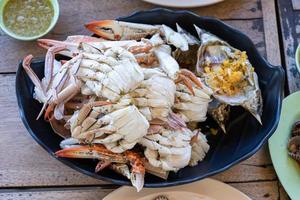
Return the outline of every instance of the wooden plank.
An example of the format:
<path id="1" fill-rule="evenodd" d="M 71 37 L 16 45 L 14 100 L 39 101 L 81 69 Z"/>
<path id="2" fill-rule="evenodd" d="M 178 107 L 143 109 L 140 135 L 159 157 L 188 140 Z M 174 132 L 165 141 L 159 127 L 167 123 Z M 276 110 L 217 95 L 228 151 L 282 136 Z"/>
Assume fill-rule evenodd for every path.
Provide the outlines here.
<path id="1" fill-rule="evenodd" d="M 280 182 L 279 180 L 278 182 L 279 192 L 280 200 L 290 200 L 289 196 L 288 195 L 283 187 Z"/>
<path id="2" fill-rule="evenodd" d="M 42 49 L 37 46 L 36 42 L 23 42 L 12 39 L 7 36 L 0 36 L 0 40 L 1 46 L 6 47 L 6 48 L 1 49 L 2 54 L 7 56 L 0 56 L 0 72 L 15 72 L 18 63 L 24 56 L 28 54 L 32 54 L 37 57 L 43 57 L 46 52 Z M 264 57 L 266 55 L 264 46 L 263 23 L 262 19 L 255 19 L 253 20 L 228 20 L 225 22 L 237 28 L 248 35 L 253 41 L 256 45 L 258 49 Z M 84 20 L 85 15 L 82 15 L 79 20 L 70 19 L 69 23 L 73 24 L 77 21 L 78 25 L 71 26 L 60 20 L 58 24 L 52 33 L 44 37 L 48 38 L 63 40 L 67 35 L 84 34 L 89 34 L 82 26 L 85 22 L 90 20 Z M 114 18 L 115 16 L 110 15 L 106 18 Z M 65 18 L 68 19 L 67 15 L 65 17 L 63 16 L 59 19 Z M 70 14 L 70 12 L 69 15 L 74 16 Z"/>
<path id="3" fill-rule="evenodd" d="M 242 182 L 253 181 L 276 180 L 276 174 L 273 167 L 271 166 L 264 166 L 250 165 L 241 163 L 221 173 L 214 176 L 212 177 L 214 178 L 224 182 Z"/>
<path id="4" fill-rule="evenodd" d="M 279 197 L 278 189 L 277 185 L 277 181 L 262 181 L 264 182 L 245 183 L 230 183 L 230 185 L 241 191 L 250 197 L 251 199 L 256 200 L 284 200 L 280 198 Z"/>
<path id="5" fill-rule="evenodd" d="M 248 159 L 244 161 L 243 160 L 243 164 L 250 165 L 263 166 L 267 166 L 272 164 L 272 163 L 269 152 L 268 145 L 269 144 L 265 144 L 260 150 Z"/>
<path id="6" fill-rule="evenodd" d="M 296 38 L 299 38 L 300 30 L 300 11 L 295 11 L 293 10 L 291 1 L 283 0 L 278 0 L 279 14 L 280 15 L 281 29 L 282 34 L 284 51 L 285 61 L 285 65 L 287 77 L 289 92 L 292 93 L 299 90 L 300 88 L 300 75 L 297 70 L 294 57 L 297 46 L 299 42 Z"/>
<path id="7" fill-rule="evenodd" d="M 274 0 L 261 0 L 263 16 L 264 31 L 266 48 L 267 58 L 270 63 L 274 65 L 281 65 L 280 47 L 279 46 L 278 32 L 277 27 L 278 29 L 276 18 L 275 4 Z"/>
<path id="8" fill-rule="evenodd" d="M 196 13 L 203 16 L 209 16 L 216 17 L 222 19 L 251 19 L 262 18 L 262 13 L 260 0 L 227 0 L 220 3 L 214 5 L 192 9 L 191 10 Z"/>
<path id="9" fill-rule="evenodd" d="M 54 196 L 56 200 L 74 199 L 79 200 L 83 200 L 87 199 L 92 200 L 101 199 L 109 193 L 113 191 L 113 189 L 109 189 L 97 187 L 82 187 L 80 188 L 52 188 L 30 189 L 25 190 L 2 191 L 0 189 L 0 199 L 8 199 L 21 200 L 26 199 L 37 200 L 42 199 L 47 200 L 53 199 Z M 279 199 L 279 196 L 277 186 L 277 181 L 265 181 L 267 182 L 249 183 L 231 183 L 228 184 L 243 192 L 247 195 L 252 199 L 259 200 L 272 200 Z"/>
<path id="10" fill-rule="evenodd" d="M 255 45 L 258 50 L 262 56 L 266 58 L 266 52 L 264 39 L 263 20 L 261 19 L 256 19 L 252 20 L 226 20 L 225 22 L 230 25 L 246 34 L 252 41 Z"/>
<path id="11" fill-rule="evenodd" d="M 19 117 L 16 100 L 14 86 L 15 75 L 0 75 L 0 118 L 2 119 L 0 122 L 0 133 L 1 137 L 0 154 L 1 161 L 0 164 L 0 187 L 45 186 L 79 185 L 88 185 L 103 184 L 104 182 L 89 177 L 81 174 L 64 165 L 51 156 L 36 143 L 26 131 Z M 238 165 L 215 177 L 220 180 L 233 182 L 240 181 L 272 180 L 275 179 L 275 174 L 271 166 L 264 166 L 270 163 L 270 160 L 265 146 L 264 152 L 260 152 L 248 161 Z"/>
<path id="12" fill-rule="evenodd" d="M 109 189 L 98 187 L 92 187 L 88 188 L 63 188 L 47 189 L 49 188 L 43 189 L 34 189 L 10 192 L 2 192 L 0 189 L 0 199 L 22 200 L 26 199 L 35 200 L 41 200 L 39 199 L 48 200 L 54 200 L 52 199 L 59 200 L 73 199 L 78 200 L 98 200 L 103 198 L 108 194 L 114 190 L 115 189 Z"/>

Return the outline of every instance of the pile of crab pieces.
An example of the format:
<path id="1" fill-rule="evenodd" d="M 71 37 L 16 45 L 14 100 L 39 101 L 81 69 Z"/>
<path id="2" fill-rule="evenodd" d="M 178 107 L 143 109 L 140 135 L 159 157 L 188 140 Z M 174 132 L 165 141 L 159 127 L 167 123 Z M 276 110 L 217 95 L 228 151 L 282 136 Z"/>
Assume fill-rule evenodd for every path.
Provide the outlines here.
<path id="1" fill-rule="evenodd" d="M 35 86 L 34 98 L 44 105 L 38 117 L 44 113 L 44 119 L 49 121 L 54 131 L 65 139 L 60 144 L 62 150 L 55 153 L 57 157 L 95 159 L 99 161 L 94 171 L 99 172 L 107 167 L 127 177 L 138 190 L 143 188 L 145 172 L 167 179 L 169 172 L 175 172 L 189 165 L 194 166 L 204 159 L 209 147 L 205 135 L 201 133 L 200 129 L 192 128 L 191 124 L 205 121 L 208 112 L 212 113 L 218 123 L 223 127 L 226 120 L 217 120 L 227 114 L 223 105 L 240 105 L 246 108 L 259 120 L 260 115 L 258 105 L 260 98 L 256 96 L 252 97 L 250 104 L 245 98 L 240 102 L 229 96 L 225 102 L 210 87 L 205 81 L 205 73 L 196 75 L 186 68 L 200 67 L 198 63 L 204 59 L 198 55 L 209 55 L 208 46 L 210 41 L 223 46 L 227 44 L 219 39 L 204 33 L 196 26 L 200 40 L 195 37 L 177 25 L 177 32 L 165 25 L 151 25 L 130 23 L 112 20 L 104 20 L 86 24 L 86 28 L 97 34 L 100 38 L 88 36 L 70 36 L 64 41 L 45 39 L 38 40 L 39 45 L 47 50 L 45 62 L 44 78 L 40 81 L 37 76 L 30 67 L 33 58 L 31 54 L 24 58 L 23 66 Z M 62 55 L 71 58 L 67 60 L 56 60 L 56 55 Z M 217 106 L 209 110 L 211 100 L 218 101 Z M 254 80 L 253 88 L 248 89 L 257 90 Z M 254 94 L 259 96 L 259 91 Z"/>

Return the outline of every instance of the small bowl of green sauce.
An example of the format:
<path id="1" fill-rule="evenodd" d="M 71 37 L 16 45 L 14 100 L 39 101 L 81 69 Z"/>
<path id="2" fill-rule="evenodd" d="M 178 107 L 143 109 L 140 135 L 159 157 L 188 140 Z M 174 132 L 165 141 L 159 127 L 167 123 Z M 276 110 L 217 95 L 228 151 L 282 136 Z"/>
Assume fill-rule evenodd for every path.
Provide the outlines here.
<path id="1" fill-rule="evenodd" d="M 0 26 L 3 31 L 8 35 L 16 39 L 21 40 L 28 41 L 37 39 L 47 34 L 55 25 L 58 19 L 59 15 L 59 5 L 57 0 L 0 0 Z"/>

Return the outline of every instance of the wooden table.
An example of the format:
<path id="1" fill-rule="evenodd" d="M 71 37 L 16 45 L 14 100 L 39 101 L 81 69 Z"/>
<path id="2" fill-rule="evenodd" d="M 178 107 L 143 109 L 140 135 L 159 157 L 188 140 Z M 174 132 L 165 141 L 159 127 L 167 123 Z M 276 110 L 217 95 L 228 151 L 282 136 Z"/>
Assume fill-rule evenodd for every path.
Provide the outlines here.
<path id="1" fill-rule="evenodd" d="M 36 56 L 43 56 L 45 51 L 37 47 L 36 42 L 23 42 L 12 39 L 0 32 L 1 55 L 0 60 L 0 142 L 0 199 L 100 199 L 116 188 L 117 186 L 83 175 L 64 165 L 52 157 L 29 136 L 20 119 L 17 106 L 15 92 L 15 75 L 17 64 L 25 55 L 30 53 Z M 297 34 L 284 31 L 284 43 L 279 42 L 278 32 L 276 15 L 276 2 L 272 0 L 227 0 L 219 4 L 207 7 L 192 9 L 192 11 L 200 15 L 214 16 L 239 29 L 245 33 L 251 38 L 262 55 L 275 65 L 281 65 L 281 58 L 288 65 L 289 88 L 291 92 L 296 90 L 300 87 L 294 82 L 300 78 L 295 74 L 295 68 L 290 66 L 294 64 L 292 57 L 294 50 L 294 41 L 291 41 Z M 81 26 L 86 22 L 97 19 L 109 19 L 129 14 L 134 11 L 153 8 L 156 6 L 137 0 L 124 1 L 120 0 L 111 1 L 85 0 L 60 0 L 61 15 L 55 29 L 45 38 L 64 39 L 67 35 L 82 34 L 90 34 Z M 226 171 L 215 176 L 213 178 L 223 181 L 244 192 L 252 198 L 260 200 L 288 199 L 277 178 L 271 162 L 267 146 L 266 144 L 260 151 L 250 158 Z M 280 24 L 284 27 L 295 27 L 299 20 L 294 24 L 283 18 Z M 278 0 L 279 5 L 290 7 L 290 0 Z M 280 45 L 284 46 L 286 57 L 281 57 L 280 50 Z M 280 15 L 284 15 L 285 11 L 281 9 Z"/>

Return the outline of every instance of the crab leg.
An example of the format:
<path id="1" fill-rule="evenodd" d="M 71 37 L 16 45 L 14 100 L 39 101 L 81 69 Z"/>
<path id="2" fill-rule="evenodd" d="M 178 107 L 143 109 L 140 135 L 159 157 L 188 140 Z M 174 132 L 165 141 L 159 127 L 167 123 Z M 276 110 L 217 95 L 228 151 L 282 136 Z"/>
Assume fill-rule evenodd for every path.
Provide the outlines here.
<path id="1" fill-rule="evenodd" d="M 74 57 L 74 55 L 78 54 L 80 49 L 80 44 L 83 43 L 97 42 L 101 42 L 105 41 L 104 39 L 88 36 L 80 35 L 76 35 L 74 36 L 70 36 L 64 41 L 55 40 L 49 39 L 38 39 L 38 45 L 43 48 L 48 50 L 52 47 L 65 46 L 66 48 L 65 50 L 61 50 L 59 53 L 62 55 L 64 55 L 70 57 Z"/>
<path id="2" fill-rule="evenodd" d="M 53 76 L 53 69 L 54 65 L 55 55 L 66 48 L 66 46 L 53 46 L 48 49 L 45 59 L 45 71 L 44 69 L 45 82 L 46 90 L 48 90 L 51 84 L 50 84 L 52 80 Z"/>
<path id="3" fill-rule="evenodd" d="M 106 160 L 112 162 L 121 163 L 125 163 L 127 162 L 125 157 L 121 154 L 114 153 L 108 150 L 102 145 L 93 145 L 91 146 L 87 145 L 83 145 L 85 146 L 67 148 L 62 150 L 57 151 L 55 154 L 57 157 L 74 158 L 94 159 L 101 159 Z"/>
<path id="4" fill-rule="evenodd" d="M 87 117 L 91 111 L 93 107 L 98 106 L 110 105 L 112 103 L 105 101 L 95 101 L 97 102 L 93 102 L 86 104 L 83 105 L 78 114 L 78 116 L 74 122 L 71 126 L 71 130 L 74 131 L 76 127 L 84 122 L 84 121 Z"/>
<path id="5" fill-rule="evenodd" d="M 195 94 L 195 93 L 193 89 L 193 86 L 192 81 L 183 75 L 181 74 L 180 73 L 175 81 L 176 84 L 181 83 L 183 83 L 189 90 L 194 96 Z"/>
<path id="6" fill-rule="evenodd" d="M 30 78 L 36 87 L 38 91 L 39 89 L 41 96 L 42 94 L 42 99 L 46 98 L 46 94 L 44 90 L 43 86 L 41 82 L 30 66 L 33 58 L 33 55 L 29 54 L 31 55 L 27 55 L 23 60 L 23 61 L 22 65 L 27 74 Z"/>
<path id="7" fill-rule="evenodd" d="M 105 160 L 96 166 L 96 170 L 102 169 L 110 164 L 111 162 L 116 163 L 130 163 L 131 167 L 131 171 L 130 178 L 133 186 L 136 187 L 137 191 L 141 190 L 144 184 L 145 169 L 143 160 L 139 154 L 131 151 L 126 151 L 122 154 L 114 153 L 108 150 L 102 145 L 93 145 L 91 146 L 87 145 L 83 145 L 85 146 L 67 148 L 62 150 L 57 151 L 55 154 L 58 157 L 73 158 L 94 159 Z"/>
<path id="8" fill-rule="evenodd" d="M 181 69 L 180 72 L 181 74 L 187 77 L 195 84 L 200 88 L 203 88 L 203 85 L 202 84 L 194 73 L 186 69 Z"/>
<path id="9" fill-rule="evenodd" d="M 53 82 L 49 91 L 47 99 L 44 102 L 43 108 L 41 110 L 37 118 L 38 119 L 46 108 L 47 107 L 47 111 L 44 118 L 47 120 L 49 120 L 56 106 L 56 105 L 61 104 L 66 102 L 72 98 L 76 95 L 77 95 L 80 90 L 83 83 L 75 77 L 74 76 L 77 72 L 78 71 L 81 60 L 81 55 L 79 55 L 68 61 L 63 65 L 58 73 L 53 80 Z M 69 82 L 66 87 L 64 86 L 67 79 L 68 78 L 69 78 Z M 50 104 L 48 107 L 46 106 Z"/>
<path id="10" fill-rule="evenodd" d="M 76 47 L 78 47 L 81 42 L 100 42 L 107 41 L 101 38 L 98 38 L 89 36 L 81 35 L 75 35 L 73 36 L 68 36 L 66 40 L 64 41 L 55 40 L 51 39 L 38 39 L 38 45 L 42 47 L 43 48 L 48 49 L 53 46 L 60 46 L 65 45 L 71 47 L 71 46 Z"/>

